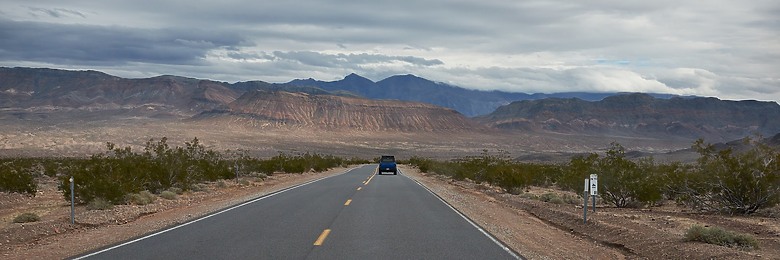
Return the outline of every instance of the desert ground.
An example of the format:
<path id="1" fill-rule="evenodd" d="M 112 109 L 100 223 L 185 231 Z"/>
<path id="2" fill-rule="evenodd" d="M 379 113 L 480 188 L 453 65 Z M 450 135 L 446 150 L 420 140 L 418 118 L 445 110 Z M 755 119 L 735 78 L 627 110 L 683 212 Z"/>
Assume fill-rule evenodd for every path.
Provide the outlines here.
<path id="1" fill-rule="evenodd" d="M 40 118 L 15 118 L 0 112 L 0 120 L 6 123 L 0 125 L 0 156 L 59 156 L 74 157 L 87 156 L 104 151 L 106 142 L 111 142 L 122 147 L 129 146 L 140 151 L 147 140 L 167 137 L 171 145 L 180 145 L 196 137 L 211 150 L 243 150 L 254 156 L 266 157 L 275 155 L 279 152 L 312 152 L 347 157 L 362 157 L 373 158 L 382 154 L 394 154 L 402 158 L 417 156 L 439 159 L 450 159 L 476 155 L 485 150 L 492 152 L 505 151 L 511 156 L 531 160 L 559 162 L 566 161 L 573 154 L 605 151 L 611 142 L 616 142 L 631 150 L 654 154 L 661 160 L 689 160 L 694 157 L 675 155 L 674 159 L 663 153 L 691 147 L 692 140 L 673 140 L 616 136 L 573 135 L 556 133 L 540 133 L 506 132 L 490 130 L 479 132 L 399 132 L 395 131 L 375 132 L 349 130 L 329 131 L 307 128 L 250 126 L 240 123 L 212 124 L 205 122 L 138 117 L 116 118 L 93 120 L 88 117 L 77 120 L 65 120 L 52 117 Z"/>
<path id="2" fill-rule="evenodd" d="M 267 157 L 282 153 L 310 152 L 349 157 L 375 158 L 382 154 L 394 154 L 403 160 L 412 156 L 447 159 L 478 155 L 485 150 L 492 152 L 503 151 L 512 157 L 551 162 L 565 162 L 573 154 L 603 151 L 612 142 L 618 142 L 630 150 L 657 154 L 661 160 L 693 160 L 694 155 L 664 153 L 690 147 L 690 141 L 627 137 L 493 132 L 474 133 L 450 132 L 390 132 L 327 131 L 290 127 L 259 127 L 237 124 L 214 125 L 189 121 L 133 117 L 105 120 L 59 120 L 55 118 L 9 118 L 6 114 L 0 129 L 0 157 L 41 157 L 52 156 L 83 157 L 105 151 L 106 141 L 140 151 L 147 140 L 167 137 L 171 145 L 180 145 L 196 137 L 209 148 L 220 151 L 241 150 L 252 156 Z M 531 187 L 519 195 L 507 194 L 498 188 L 466 181 L 456 181 L 440 176 L 420 173 L 416 168 L 402 166 L 403 174 L 420 182 L 520 254 L 530 259 L 569 259 L 576 258 L 599 259 L 780 259 L 780 209 L 774 208 L 749 217 L 691 212 L 670 202 L 658 207 L 635 209 L 617 209 L 601 203 L 587 225 L 583 224 L 581 202 L 553 203 L 533 199 L 534 195 L 549 193 L 572 197 L 577 196 L 555 190 Z M 77 207 L 76 225 L 69 224 L 69 205 L 57 187 L 56 180 L 45 177 L 39 179 L 39 192 L 33 197 L 17 194 L 0 193 L 0 256 L 5 259 L 47 259 L 68 257 L 196 218 L 225 207 L 302 182 L 342 172 L 346 169 L 334 169 L 326 173 L 278 174 L 264 180 L 252 178 L 241 184 L 230 181 L 209 184 L 206 190 L 184 193 L 174 200 L 158 199 L 150 205 L 118 205 L 109 210 L 88 210 L 82 205 Z M 684 241 L 683 233 L 694 224 L 721 228 L 752 235 L 759 241 L 759 249 L 747 250 Z M 34 212 L 43 218 L 40 222 L 21 224 L 12 222 L 13 217 L 24 212 Z"/>
<path id="3" fill-rule="evenodd" d="M 455 181 L 442 176 L 425 174 L 410 166 L 401 166 L 403 175 L 418 181 L 521 255 L 530 259 L 780 259 L 780 208 L 762 211 L 760 215 L 751 217 L 718 215 L 689 212 L 673 205 L 641 209 L 618 209 L 599 203 L 596 213 L 591 213 L 587 224 L 582 223 L 582 208 L 578 204 L 545 202 L 522 195 L 509 195 L 497 188 L 466 181 Z M 266 179 L 247 178 L 245 182 L 226 181 L 207 185 L 205 189 L 185 193 L 172 200 L 160 198 L 148 205 L 119 205 L 107 210 L 88 210 L 83 206 L 76 207 L 76 224 L 70 224 L 68 203 L 56 188 L 56 180 L 41 178 L 41 188 L 35 197 L 13 194 L 0 193 L 0 255 L 5 259 L 43 259 L 66 258 L 148 233 L 172 225 L 180 224 L 226 207 L 303 182 L 344 172 L 347 168 L 337 168 L 324 173 L 286 174 L 273 175 Z M 694 225 L 715 226 L 752 235 L 759 241 L 759 249 L 748 250 L 684 241 L 683 234 L 689 227 Z M 10 219 L 22 212 L 34 212 L 43 217 L 41 221 L 33 223 L 12 223 Z M 565 196 L 561 191 L 530 187 L 524 194 L 556 193 Z"/>

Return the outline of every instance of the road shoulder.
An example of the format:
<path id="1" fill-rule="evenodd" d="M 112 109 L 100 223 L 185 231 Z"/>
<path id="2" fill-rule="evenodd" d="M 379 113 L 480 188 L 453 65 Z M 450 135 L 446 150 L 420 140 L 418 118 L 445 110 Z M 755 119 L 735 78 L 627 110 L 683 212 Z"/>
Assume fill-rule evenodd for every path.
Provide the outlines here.
<path id="1" fill-rule="evenodd" d="M 400 168 L 405 175 L 421 183 L 505 244 L 526 258 L 531 259 L 626 259 L 625 255 L 619 251 L 554 227 L 524 211 L 498 201 L 490 196 L 476 190 L 469 189 L 453 184 L 447 179 L 437 176 L 420 173 L 417 169 L 402 165 Z"/>

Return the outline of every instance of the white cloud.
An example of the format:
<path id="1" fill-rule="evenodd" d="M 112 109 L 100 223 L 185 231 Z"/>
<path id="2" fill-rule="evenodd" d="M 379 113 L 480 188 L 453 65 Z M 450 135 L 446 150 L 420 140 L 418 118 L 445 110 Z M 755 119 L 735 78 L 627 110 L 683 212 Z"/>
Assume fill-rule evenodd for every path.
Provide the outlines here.
<path id="1" fill-rule="evenodd" d="M 376 80 L 395 74 L 413 74 L 469 88 L 529 92 L 587 91 L 635 91 L 717 96 L 722 98 L 780 100 L 777 69 L 780 65 L 780 22 L 777 18 L 780 6 L 772 0 L 745 1 L 717 0 L 705 2 L 661 0 L 643 1 L 593 0 L 589 1 L 541 0 L 522 1 L 500 0 L 468 1 L 462 0 L 374 1 L 347 2 L 330 0 L 257 1 L 159 1 L 143 0 L 126 2 L 75 0 L 66 2 L 51 0 L 33 1 L 7 0 L 0 5 L 0 66 L 18 66 L 29 64 L 61 68 L 96 69 L 123 76 L 170 74 L 227 81 L 256 80 L 282 82 L 297 78 L 339 79 L 351 71 Z"/>

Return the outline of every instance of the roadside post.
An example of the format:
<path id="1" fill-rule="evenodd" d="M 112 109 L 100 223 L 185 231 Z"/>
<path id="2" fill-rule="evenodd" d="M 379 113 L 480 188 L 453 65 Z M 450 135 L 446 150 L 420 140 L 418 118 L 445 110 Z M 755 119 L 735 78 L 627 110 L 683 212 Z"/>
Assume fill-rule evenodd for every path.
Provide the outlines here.
<path id="1" fill-rule="evenodd" d="M 239 168 L 237 161 L 234 165 L 235 174 L 236 178 L 236 182 L 239 182 L 239 170 L 238 166 Z"/>
<path id="2" fill-rule="evenodd" d="M 596 198 L 598 194 L 598 187 L 597 182 L 598 184 L 598 178 L 597 174 L 591 174 L 590 177 L 590 195 L 592 196 L 593 210 L 594 214 L 596 211 Z"/>
<path id="3" fill-rule="evenodd" d="M 74 224 L 75 222 L 75 210 L 74 206 L 75 202 L 74 189 L 74 178 L 71 176 L 69 179 L 70 184 L 71 204 L 71 224 Z"/>
<path id="4" fill-rule="evenodd" d="M 586 224 L 587 224 L 587 217 L 588 199 L 589 183 L 590 179 L 586 178 L 584 180 L 584 191 L 583 196 L 584 200 L 583 209 L 583 223 Z"/>

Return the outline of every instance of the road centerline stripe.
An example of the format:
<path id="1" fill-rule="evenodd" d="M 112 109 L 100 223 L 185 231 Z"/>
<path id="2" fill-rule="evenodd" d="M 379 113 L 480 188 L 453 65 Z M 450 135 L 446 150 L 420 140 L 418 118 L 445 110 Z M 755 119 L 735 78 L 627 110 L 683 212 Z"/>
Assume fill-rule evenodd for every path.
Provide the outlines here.
<path id="1" fill-rule="evenodd" d="M 350 204 L 352 201 L 352 199 L 348 199 L 345 203 L 344 205 L 346 206 L 350 205 Z"/>
<path id="2" fill-rule="evenodd" d="M 358 187 L 357 189 L 359 192 L 362 188 L 363 187 Z"/>
<path id="3" fill-rule="evenodd" d="M 370 182 L 374 177 L 375 176 L 377 175 L 372 175 L 365 183 L 365 185 L 369 185 L 367 184 L 370 183 Z"/>
<path id="4" fill-rule="evenodd" d="M 322 245 L 329 234 L 331 230 L 329 229 L 325 229 L 320 235 L 314 243 L 313 245 L 318 246 Z"/>
<path id="5" fill-rule="evenodd" d="M 358 166 L 347 170 L 339 174 L 332 175 L 319 178 L 295 185 L 270 192 L 244 202 L 206 215 L 169 228 L 163 229 L 146 235 L 142 237 L 138 238 L 105 248 L 98 251 L 75 257 L 72 259 L 79 260 L 93 256 L 118 248 L 155 236 L 169 232 L 210 218 L 241 207 L 266 199 L 270 198 L 288 191 L 296 189 L 322 180 L 348 173 L 362 167 Z"/>

